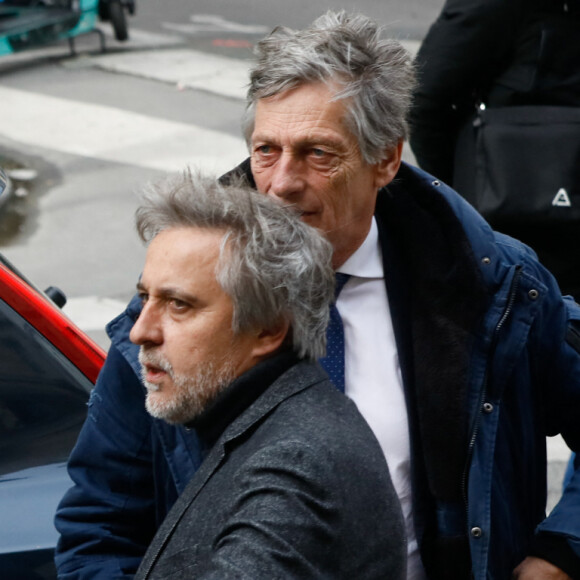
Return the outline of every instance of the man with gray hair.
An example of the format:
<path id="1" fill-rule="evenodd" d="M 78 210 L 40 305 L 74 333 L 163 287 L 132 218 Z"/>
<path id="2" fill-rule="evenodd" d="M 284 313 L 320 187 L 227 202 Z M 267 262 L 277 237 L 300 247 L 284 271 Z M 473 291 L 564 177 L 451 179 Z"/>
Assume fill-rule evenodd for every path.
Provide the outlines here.
<path id="1" fill-rule="evenodd" d="M 342 317 L 344 345 L 338 332 L 333 332 L 329 352 L 335 356 L 322 360 L 335 384 L 355 403 L 381 444 L 404 515 L 408 542 L 408 580 L 441 579 L 507 580 L 513 575 L 521 580 L 580 577 L 580 486 L 574 478 L 554 511 L 546 518 L 546 435 L 562 434 L 572 449 L 580 449 L 580 310 L 571 299 L 563 298 L 552 275 L 541 266 L 531 249 L 496 232 L 454 191 L 428 174 L 401 162 L 403 140 L 407 137 L 406 117 L 415 80 L 411 58 L 398 43 L 382 38 L 377 24 L 362 15 L 329 12 L 301 32 L 279 27 L 256 46 L 257 62 L 252 70 L 244 128 L 251 156 L 232 173 L 244 175 L 257 190 L 293 207 L 307 223 L 321 230 L 334 247 L 333 266 L 346 282 L 336 301 L 339 316 L 329 328 L 337 330 Z M 74 570 L 90 570 L 92 559 L 106 552 L 94 542 L 104 542 L 115 563 L 133 570 L 155 525 L 154 508 L 164 513 L 183 486 L 182 480 L 197 470 L 199 447 L 193 434 L 174 430 L 155 435 L 145 447 L 141 444 L 149 429 L 144 418 L 134 414 L 131 429 L 113 422 L 107 426 L 128 436 L 107 455 L 115 460 L 105 475 L 119 485 L 112 497 L 86 483 L 104 453 L 101 431 L 107 428 L 87 422 L 69 466 L 79 494 L 66 497 L 56 517 L 62 538 L 57 559 L 67 578 L 83 578 Z M 127 335 L 140 306 L 135 303 L 108 327 L 113 346 L 95 392 L 117 398 L 124 378 L 123 408 L 143 397 L 134 372 L 136 356 L 127 345 Z M 143 518 L 144 528 L 126 530 L 111 507 L 129 497 L 129 476 L 118 476 L 128 466 L 143 492 L 138 503 L 125 502 L 128 512 Z M 173 489 L 164 495 L 146 480 L 168 472 Z M 135 453 L 140 461 L 127 461 L 126 452 Z M 92 414 L 109 406 L 100 400 Z"/>
<path id="2" fill-rule="evenodd" d="M 157 419 L 195 429 L 205 454 L 204 461 L 161 526 L 138 571 L 136 578 L 285 578 L 404 579 L 406 566 L 405 537 L 401 511 L 380 446 L 354 404 L 336 390 L 316 361 L 325 352 L 325 331 L 334 284 L 330 244 L 314 229 L 301 222 L 292 211 L 246 187 L 219 185 L 215 180 L 188 174 L 152 192 L 137 212 L 137 230 L 149 244 L 144 269 L 137 289 L 143 308 L 129 336 L 138 346 L 148 413 Z"/>

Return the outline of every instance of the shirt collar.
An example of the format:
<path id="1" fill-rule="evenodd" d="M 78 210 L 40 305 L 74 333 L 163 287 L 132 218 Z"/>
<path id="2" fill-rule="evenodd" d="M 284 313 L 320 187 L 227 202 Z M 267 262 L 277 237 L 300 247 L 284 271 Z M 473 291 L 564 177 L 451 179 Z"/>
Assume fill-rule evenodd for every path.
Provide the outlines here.
<path id="1" fill-rule="evenodd" d="M 347 260 L 337 271 L 343 273 L 362 278 L 384 278 L 384 273 L 382 259 L 382 255 L 379 242 L 378 229 L 375 218 L 373 217 L 370 229 L 364 242 Z"/>

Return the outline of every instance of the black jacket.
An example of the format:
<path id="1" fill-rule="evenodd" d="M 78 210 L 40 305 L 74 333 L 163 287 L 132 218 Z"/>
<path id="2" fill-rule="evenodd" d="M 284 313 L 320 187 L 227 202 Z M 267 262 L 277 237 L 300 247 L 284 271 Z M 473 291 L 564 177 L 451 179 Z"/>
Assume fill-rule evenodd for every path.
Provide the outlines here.
<path id="1" fill-rule="evenodd" d="M 411 113 L 411 146 L 419 166 L 452 186 L 455 142 L 459 128 L 473 112 L 477 102 L 481 101 L 492 107 L 527 104 L 580 106 L 580 0 L 447 0 L 440 15 L 430 29 L 416 57 L 419 80 Z"/>

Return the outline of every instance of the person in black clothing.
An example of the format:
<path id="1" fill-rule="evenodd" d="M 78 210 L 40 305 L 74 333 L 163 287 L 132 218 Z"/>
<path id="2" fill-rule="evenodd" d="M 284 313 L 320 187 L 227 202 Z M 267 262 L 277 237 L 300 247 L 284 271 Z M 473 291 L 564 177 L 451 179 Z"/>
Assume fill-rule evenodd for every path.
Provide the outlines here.
<path id="1" fill-rule="evenodd" d="M 410 144 L 419 166 L 462 192 L 454 164 L 455 148 L 459 130 L 472 115 L 478 103 L 483 102 L 489 108 L 525 105 L 580 107 L 580 2 L 576 0 L 447 0 L 439 17 L 431 27 L 416 57 L 419 79 L 410 116 L 411 131 Z M 488 218 L 493 227 L 527 243 L 536 251 L 541 261 L 556 277 L 564 294 L 570 294 L 580 301 L 580 245 L 578 241 L 579 224 L 575 221 L 558 224 L 548 219 L 543 224 L 530 224 L 509 219 L 500 221 Z"/>

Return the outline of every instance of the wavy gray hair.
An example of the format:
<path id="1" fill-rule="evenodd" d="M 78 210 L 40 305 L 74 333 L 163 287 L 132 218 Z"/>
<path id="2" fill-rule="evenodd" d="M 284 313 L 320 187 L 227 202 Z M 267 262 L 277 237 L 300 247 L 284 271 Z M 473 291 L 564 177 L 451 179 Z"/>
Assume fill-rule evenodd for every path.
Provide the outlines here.
<path id="1" fill-rule="evenodd" d="M 147 243 L 163 230 L 182 227 L 220 229 L 224 231 L 216 273 L 217 280 L 225 292 L 231 297 L 234 309 L 232 327 L 235 334 L 260 328 L 273 328 L 282 320 L 289 321 L 291 329 L 287 338 L 295 352 L 301 357 L 315 359 L 324 356 L 330 303 L 333 298 L 334 274 L 331 266 L 332 246 L 313 228 L 302 222 L 294 211 L 257 192 L 240 180 L 226 185 L 221 184 L 214 178 L 190 171 L 150 186 L 144 194 L 142 203 L 136 212 L 136 226 L 141 239 Z"/>
<path id="2" fill-rule="evenodd" d="M 319 82 L 332 82 L 340 86 L 335 99 L 347 99 L 347 123 L 358 141 L 363 159 L 369 163 L 376 163 L 408 136 L 407 117 L 415 84 L 415 73 L 410 54 L 396 40 L 380 39 L 381 30 L 373 20 L 363 15 L 329 11 L 314 21 L 310 27 L 300 31 L 279 27 L 255 46 L 257 61 L 250 73 L 250 84 L 247 96 L 247 107 L 243 122 L 243 129 L 248 144 L 254 127 L 255 107 L 258 100 L 276 95 L 306 83 Z"/>

